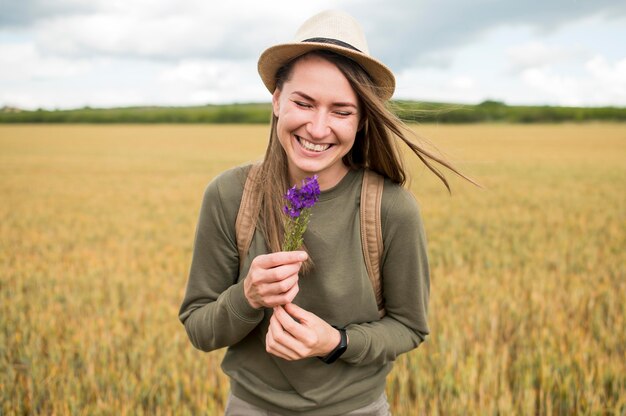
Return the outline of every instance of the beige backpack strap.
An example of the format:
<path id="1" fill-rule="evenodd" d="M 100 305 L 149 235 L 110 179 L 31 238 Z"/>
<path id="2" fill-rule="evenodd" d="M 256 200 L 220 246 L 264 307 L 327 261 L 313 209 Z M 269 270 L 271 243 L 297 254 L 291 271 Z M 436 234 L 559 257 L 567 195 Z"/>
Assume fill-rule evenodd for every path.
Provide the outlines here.
<path id="1" fill-rule="evenodd" d="M 386 313 L 384 305 L 383 292 L 381 277 L 381 260 L 383 252 L 383 243 L 381 219 L 381 205 L 384 181 L 382 176 L 370 170 L 366 169 L 364 173 L 361 194 L 360 210 L 361 232 L 361 237 L 364 257 L 368 273 L 376 298 L 380 317 L 382 318 Z"/>
<path id="2" fill-rule="evenodd" d="M 261 196 L 258 190 L 258 178 L 260 171 L 261 164 L 258 163 L 251 166 L 248 172 L 247 178 L 244 187 L 241 201 L 235 225 L 236 238 L 237 242 L 237 247 L 239 255 L 239 264 L 241 268 L 246 257 L 256 228 L 256 224 L 260 208 Z"/>

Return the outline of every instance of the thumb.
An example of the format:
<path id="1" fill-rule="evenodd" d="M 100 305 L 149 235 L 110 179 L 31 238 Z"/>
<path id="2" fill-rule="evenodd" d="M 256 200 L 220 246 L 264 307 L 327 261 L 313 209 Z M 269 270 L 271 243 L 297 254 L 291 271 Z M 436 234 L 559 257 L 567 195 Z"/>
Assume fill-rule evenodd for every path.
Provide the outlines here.
<path id="1" fill-rule="evenodd" d="M 309 319 L 312 314 L 304 309 L 292 303 L 288 303 L 283 306 L 283 307 L 286 312 L 291 316 L 297 320 L 300 321 L 305 320 L 309 320 Z"/>

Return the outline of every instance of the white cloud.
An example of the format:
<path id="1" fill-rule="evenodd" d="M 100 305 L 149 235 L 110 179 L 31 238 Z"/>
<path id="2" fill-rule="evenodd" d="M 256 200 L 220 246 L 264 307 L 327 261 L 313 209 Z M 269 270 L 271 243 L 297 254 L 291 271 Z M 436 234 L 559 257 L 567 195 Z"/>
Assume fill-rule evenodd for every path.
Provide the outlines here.
<path id="1" fill-rule="evenodd" d="M 574 46 L 549 45 L 542 41 L 534 40 L 521 45 L 510 47 L 506 52 L 512 67 L 514 71 L 522 70 L 530 68 L 545 67 L 554 64 L 577 61 L 584 59 L 588 54 L 584 49 Z"/>
<path id="2" fill-rule="evenodd" d="M 626 106 L 626 57 L 612 64 L 604 56 L 597 56 L 586 62 L 584 74 L 578 75 L 565 75 L 557 72 L 551 68 L 531 68 L 522 72 L 521 79 L 526 86 L 535 90 L 540 94 L 551 97 L 553 101 L 563 105 L 596 105 L 600 106 L 607 105 L 617 105 Z"/>
<path id="3" fill-rule="evenodd" d="M 57 15 L 38 20 L 32 28 L 37 43 L 49 52 L 66 56 L 120 56 L 166 60 L 193 59 L 204 57 L 218 57 L 224 59 L 245 59 L 259 54 L 264 46 L 276 42 L 276 32 L 282 35 L 281 40 L 289 40 L 283 36 L 291 36 L 303 19 L 331 2 L 318 2 L 314 5 L 298 4 L 284 0 L 273 2 L 271 7 L 257 1 L 214 2 L 195 0 L 176 2 L 169 0 L 146 0 L 118 1 L 111 2 L 100 1 L 96 12 L 79 14 Z M 285 22 L 293 21 L 293 27 Z M 281 34 L 281 28 L 287 29 Z"/>
<path id="4" fill-rule="evenodd" d="M 585 66 L 588 71 L 595 79 L 599 79 L 608 84 L 613 85 L 614 88 L 623 92 L 626 85 L 626 58 L 620 60 L 613 65 L 612 66 L 604 56 L 597 56 L 587 62 Z"/>
<path id="5" fill-rule="evenodd" d="M 36 32 L 36 41 L 47 51 L 65 56 L 121 56 L 168 59 L 175 59 L 187 55 L 203 55 L 219 46 L 222 40 L 223 28 L 217 25 L 206 25 L 196 24 L 187 16 L 166 16 L 153 19 L 145 19 L 130 15 L 101 14 L 90 16 L 74 16 L 49 20 L 40 24 Z"/>
<path id="6" fill-rule="evenodd" d="M 426 101 L 455 102 L 458 103 L 475 103 L 484 100 L 484 92 L 480 87 L 480 82 L 474 77 L 467 74 L 435 70 L 426 68 L 422 69 L 410 69 L 400 72 L 397 77 L 398 89 L 394 97 L 402 99 L 404 98 L 419 97 L 419 100 Z"/>
<path id="7" fill-rule="evenodd" d="M 92 67 L 91 61 L 81 59 L 68 59 L 52 56 L 43 56 L 33 42 L 26 43 L 0 43 L 0 79 L 7 81 L 72 77 L 89 71 Z"/>
<path id="8" fill-rule="evenodd" d="M 174 102 L 187 102 L 193 104 L 203 104 L 209 102 L 248 101 L 270 101 L 270 94 L 262 86 L 260 79 L 256 73 L 256 61 L 235 62 L 220 60 L 185 60 L 175 66 L 164 69 L 157 77 L 160 90 L 166 92 L 168 99 Z"/>
<path id="9" fill-rule="evenodd" d="M 472 77 L 464 75 L 460 75 L 455 77 L 450 80 L 449 84 L 453 89 L 462 90 L 469 90 L 475 87 L 476 83 Z"/>

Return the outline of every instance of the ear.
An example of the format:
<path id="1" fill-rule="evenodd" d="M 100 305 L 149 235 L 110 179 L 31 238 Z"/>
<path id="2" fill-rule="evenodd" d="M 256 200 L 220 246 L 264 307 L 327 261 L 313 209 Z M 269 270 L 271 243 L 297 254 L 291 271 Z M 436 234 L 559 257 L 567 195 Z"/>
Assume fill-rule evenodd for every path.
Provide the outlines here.
<path id="1" fill-rule="evenodd" d="M 281 91 L 277 88 L 276 88 L 272 96 L 272 106 L 274 115 L 278 118 L 280 107 L 280 95 Z"/>

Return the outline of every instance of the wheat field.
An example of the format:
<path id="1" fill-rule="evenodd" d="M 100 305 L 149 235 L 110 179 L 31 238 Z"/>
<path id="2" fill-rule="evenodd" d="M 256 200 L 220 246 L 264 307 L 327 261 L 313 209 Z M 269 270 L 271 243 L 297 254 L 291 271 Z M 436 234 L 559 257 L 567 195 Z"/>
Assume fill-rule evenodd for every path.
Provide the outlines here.
<path id="1" fill-rule="evenodd" d="M 202 194 L 209 180 L 224 169 L 262 157 L 268 126 L 150 125 L 2 125 L 0 129 L 0 414 L 102 415 L 221 414 L 229 386 L 219 367 L 223 350 L 206 354 L 193 349 L 177 316 L 185 286 Z M 430 337 L 416 350 L 399 358 L 388 380 L 387 391 L 394 415 L 453 414 L 626 414 L 626 124 L 494 125 L 412 126 L 464 172 L 482 184 L 482 189 L 449 175 L 452 195 L 413 157 L 407 158 L 413 178 L 410 186 L 420 204 L 428 237 L 431 272 Z"/>

